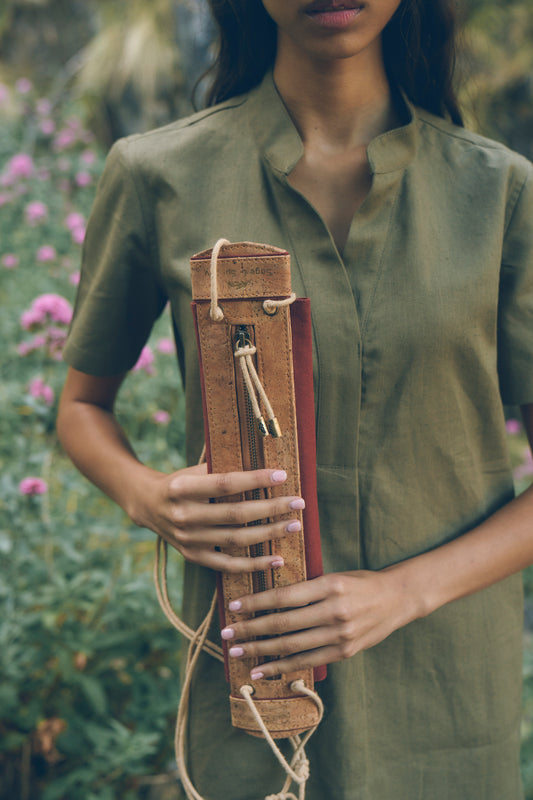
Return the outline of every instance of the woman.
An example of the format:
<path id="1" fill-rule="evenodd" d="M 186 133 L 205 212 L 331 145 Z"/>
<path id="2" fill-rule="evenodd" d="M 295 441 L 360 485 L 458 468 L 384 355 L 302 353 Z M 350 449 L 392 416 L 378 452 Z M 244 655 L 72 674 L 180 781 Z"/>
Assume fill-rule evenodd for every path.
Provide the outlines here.
<path id="1" fill-rule="evenodd" d="M 134 521 L 160 534 L 186 557 L 185 616 L 190 625 L 199 624 L 210 602 L 215 570 L 248 571 L 268 568 L 271 558 L 230 558 L 215 549 L 230 540 L 248 544 L 286 535 L 277 515 L 302 506 L 302 498 L 244 502 L 235 507 L 237 527 L 226 527 L 222 507 L 207 500 L 284 481 L 280 470 L 210 477 L 197 465 L 167 476 L 138 462 L 112 413 L 115 395 L 169 297 L 187 398 L 188 460 L 195 464 L 203 443 L 198 368 L 190 308 L 189 257 L 219 239 L 267 242 L 291 251 L 296 294 L 311 297 L 315 341 L 318 483 L 325 576 L 293 587 L 241 598 L 242 611 L 286 609 L 222 631 L 223 638 L 237 640 L 231 656 L 265 655 L 264 676 L 328 662 L 328 678 L 320 688 L 327 714 L 309 746 L 311 769 L 307 800 L 516 800 L 522 796 L 518 768 L 522 616 L 520 570 L 533 561 L 533 491 L 514 501 L 501 401 L 521 405 L 528 433 L 533 440 L 533 188 L 531 164 L 501 146 L 463 130 L 452 91 L 453 19 L 448 0 L 263 0 L 211 0 L 223 39 L 212 99 L 226 102 L 160 130 L 117 143 L 109 156 L 89 226 L 76 314 L 65 356 L 71 366 L 61 402 L 59 430 L 63 444 L 80 469 L 124 508 Z M 204 656 L 193 692 L 189 737 L 192 777 L 207 800 L 255 800 L 279 788 L 283 776 L 263 742 L 229 728 L 225 683 L 219 664 Z M 244 524 L 267 517 L 275 521 L 258 529 Z"/>

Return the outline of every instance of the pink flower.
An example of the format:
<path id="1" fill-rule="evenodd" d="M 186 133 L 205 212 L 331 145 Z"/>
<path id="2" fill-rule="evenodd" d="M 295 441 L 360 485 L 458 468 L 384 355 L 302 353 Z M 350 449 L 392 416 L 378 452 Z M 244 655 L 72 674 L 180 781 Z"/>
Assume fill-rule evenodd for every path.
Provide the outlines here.
<path id="1" fill-rule="evenodd" d="M 51 113 L 52 109 L 52 104 L 48 98 L 39 98 L 36 103 L 36 109 L 38 113 L 43 116 L 47 116 Z"/>
<path id="2" fill-rule="evenodd" d="M 72 306 L 65 298 L 60 295 L 50 293 L 41 295 L 34 299 L 31 308 L 36 311 L 49 316 L 53 322 L 69 325 L 72 318 Z"/>
<path id="3" fill-rule="evenodd" d="M 37 201 L 32 201 L 26 205 L 25 212 L 26 221 L 33 226 L 42 222 L 48 217 L 48 211 L 47 207 L 44 203 Z"/>
<path id="4" fill-rule="evenodd" d="M 34 309 L 35 308 L 30 308 L 29 310 L 23 311 L 21 315 L 20 320 L 21 327 L 25 330 L 30 330 L 38 326 L 43 324 L 45 320 L 45 314 Z"/>
<path id="5" fill-rule="evenodd" d="M 152 350 L 150 346 L 146 345 L 142 350 L 138 360 L 132 369 L 132 371 L 138 371 L 143 370 L 150 375 L 154 373 L 153 365 L 154 361 L 154 356 Z"/>
<path id="6" fill-rule="evenodd" d="M 50 136 L 54 133 L 55 129 L 55 123 L 52 119 L 46 118 L 40 121 L 39 127 L 42 134 L 46 136 Z"/>
<path id="7" fill-rule="evenodd" d="M 56 151 L 62 151 L 67 149 L 71 147 L 76 141 L 76 136 L 74 132 L 68 128 L 64 128 L 58 132 L 54 140 L 54 147 Z"/>
<path id="8" fill-rule="evenodd" d="M 37 261 L 44 263 L 54 261 L 57 257 L 57 253 L 54 247 L 50 245 L 45 245 L 37 250 L 36 257 Z"/>
<path id="9" fill-rule="evenodd" d="M 62 361 L 62 353 L 67 337 L 67 330 L 55 327 L 48 327 L 45 332 L 46 336 L 46 346 L 50 357 L 57 361 Z"/>
<path id="10" fill-rule="evenodd" d="M 170 419 L 170 415 L 167 411 L 161 410 L 157 410 L 152 416 L 153 421 L 158 424 L 165 425 L 169 423 Z"/>
<path id="11" fill-rule="evenodd" d="M 71 116 L 66 122 L 67 128 L 72 131 L 77 133 L 82 131 L 82 127 L 81 122 L 76 116 Z"/>
<path id="12" fill-rule="evenodd" d="M 34 171 L 34 167 L 33 160 L 30 155 L 23 153 L 18 153 L 12 157 L 7 166 L 7 173 L 10 178 L 27 178 L 31 177 Z"/>
<path id="13" fill-rule="evenodd" d="M 78 271 L 73 273 L 69 276 L 69 283 L 74 286 L 78 286 L 80 281 L 80 272 Z"/>
<path id="14" fill-rule="evenodd" d="M 2 258 L 2 265 L 7 269 L 11 269 L 16 268 L 19 264 L 19 259 L 17 255 L 12 253 L 6 253 Z"/>
<path id="15" fill-rule="evenodd" d="M 96 155 L 93 150 L 87 149 L 81 154 L 80 158 L 83 164 L 90 166 L 95 163 L 96 159 Z"/>
<path id="16" fill-rule="evenodd" d="M 26 330 L 30 330 L 38 326 L 44 325 L 48 322 L 53 322 L 65 325 L 69 325 L 72 318 L 72 306 L 65 298 L 60 295 L 54 294 L 43 294 L 34 299 L 29 309 L 23 312 L 20 319 L 21 326 Z M 59 329 L 52 328 L 48 331 L 54 331 Z"/>
<path id="17" fill-rule="evenodd" d="M 70 212 L 65 219 L 65 224 L 69 231 L 72 231 L 77 228 L 85 226 L 85 220 L 84 216 L 80 213 L 76 212 Z"/>
<path id="18" fill-rule="evenodd" d="M 175 348 L 173 340 L 167 337 L 166 338 L 162 338 L 157 342 L 156 347 L 158 351 L 163 354 L 171 354 L 175 352 Z"/>
<path id="19" fill-rule="evenodd" d="M 17 347 L 17 351 L 19 355 L 24 357 L 30 353 L 43 348 L 47 345 L 47 341 L 45 337 L 41 335 L 36 335 L 31 341 L 25 342 L 20 343 Z"/>
<path id="20" fill-rule="evenodd" d="M 524 458 L 523 463 L 516 468 L 513 472 L 513 476 L 515 480 L 521 480 L 530 476 L 533 476 L 533 457 L 529 448 L 524 451 Z"/>
<path id="21" fill-rule="evenodd" d="M 53 389 L 39 378 L 34 378 L 30 383 L 28 387 L 28 391 L 31 396 L 38 399 L 43 399 L 46 405 L 51 406 L 54 401 L 54 393 Z"/>
<path id="22" fill-rule="evenodd" d="M 33 88 L 33 83 L 27 78 L 23 77 L 18 79 L 15 84 L 15 88 L 18 93 L 23 95 L 27 94 L 31 92 Z"/>
<path id="23" fill-rule="evenodd" d="M 515 435 L 520 433 L 522 429 L 521 423 L 516 419 L 508 419 L 505 426 L 508 434 Z"/>
<path id="24" fill-rule="evenodd" d="M 92 182 L 92 176 L 86 171 L 78 171 L 75 176 L 75 181 L 78 187 L 83 188 L 89 186 Z"/>
<path id="25" fill-rule="evenodd" d="M 84 227 L 77 227 L 71 231 L 71 236 L 74 243 L 79 245 L 83 244 L 85 237 L 86 232 Z"/>
<path id="26" fill-rule="evenodd" d="M 25 477 L 19 484 L 19 492 L 24 495 L 31 496 L 42 495 L 48 491 L 47 483 L 43 479 L 35 477 Z"/>

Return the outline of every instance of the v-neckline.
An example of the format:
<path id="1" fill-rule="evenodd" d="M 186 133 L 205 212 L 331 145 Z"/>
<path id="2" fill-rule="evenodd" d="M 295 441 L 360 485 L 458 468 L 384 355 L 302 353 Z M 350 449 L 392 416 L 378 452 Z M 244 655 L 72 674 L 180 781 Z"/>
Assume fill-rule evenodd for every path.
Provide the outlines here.
<path id="1" fill-rule="evenodd" d="M 389 130 L 373 139 L 367 147 L 367 156 L 372 178 L 370 189 L 363 201 L 352 217 L 344 247 L 338 248 L 331 232 L 323 217 L 305 195 L 292 185 L 288 177 L 304 153 L 303 141 L 277 88 L 271 70 L 257 88 L 250 93 L 247 102 L 251 104 L 250 123 L 263 156 L 280 179 L 305 201 L 317 216 L 327 233 L 339 261 L 345 269 L 354 231 L 373 203 L 376 181 L 381 184 L 381 175 L 404 169 L 413 159 L 418 148 L 419 122 L 415 109 L 403 92 L 399 92 L 408 120 L 404 125 Z"/>

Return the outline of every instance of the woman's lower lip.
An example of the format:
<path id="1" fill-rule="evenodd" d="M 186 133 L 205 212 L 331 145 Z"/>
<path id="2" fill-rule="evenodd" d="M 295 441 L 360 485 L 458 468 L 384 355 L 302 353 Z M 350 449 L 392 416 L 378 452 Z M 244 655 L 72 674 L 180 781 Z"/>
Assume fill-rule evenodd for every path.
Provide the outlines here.
<path id="1" fill-rule="evenodd" d="M 341 9 L 328 11 L 314 12 L 307 12 L 307 15 L 317 24 L 323 27 L 330 28 L 342 28 L 348 26 L 361 12 L 363 8 L 353 8 L 351 9 Z"/>

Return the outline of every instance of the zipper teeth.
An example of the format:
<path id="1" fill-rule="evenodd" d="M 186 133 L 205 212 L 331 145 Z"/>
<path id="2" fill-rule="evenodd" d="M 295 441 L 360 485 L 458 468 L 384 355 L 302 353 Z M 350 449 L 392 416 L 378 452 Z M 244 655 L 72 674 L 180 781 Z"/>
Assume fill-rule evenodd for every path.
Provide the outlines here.
<path id="1" fill-rule="evenodd" d="M 255 470 L 259 468 L 259 461 L 257 449 L 255 420 L 250 399 L 247 395 L 245 401 L 245 410 L 250 460 L 252 469 Z M 248 345 L 252 344 L 249 330 L 246 326 L 242 325 L 237 327 L 236 336 L 236 343 L 242 345 Z M 266 576 L 264 571 L 256 573 L 256 580 L 260 591 L 265 591 L 267 587 Z M 264 556 L 265 550 L 263 543 L 259 543 L 250 547 L 250 554 L 255 557 Z M 252 499 L 257 500 L 261 499 L 262 495 L 260 488 L 252 491 Z M 261 521 L 252 521 L 249 526 L 259 525 Z"/>
<path id="2" fill-rule="evenodd" d="M 244 411 L 246 419 L 246 425 L 248 436 L 248 450 L 251 468 L 255 470 L 259 468 L 259 458 L 257 448 L 257 436 L 256 421 L 254 415 L 251 401 L 243 386 L 245 401 L 245 407 Z M 243 324 L 236 327 L 235 338 L 235 344 L 240 345 L 252 345 L 249 328 Z M 268 590 L 267 575 L 265 571 L 255 572 L 253 580 L 255 585 L 259 591 L 264 591 Z M 250 547 L 250 555 L 256 557 L 265 555 L 265 543 L 259 543 Z M 261 489 L 256 489 L 251 492 L 252 499 L 257 500 L 262 499 L 263 494 Z M 249 522 L 249 526 L 261 525 L 260 520 Z M 261 658 L 256 660 L 258 665 L 264 662 L 265 658 Z M 261 616 L 269 612 L 256 612 L 255 616 Z M 279 680 L 278 675 L 268 680 Z M 259 639 L 267 637 L 256 637 Z"/>

